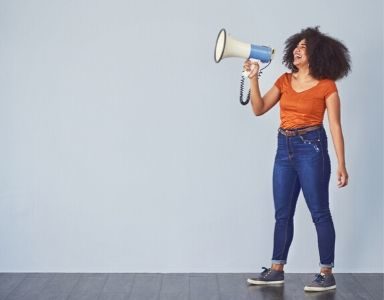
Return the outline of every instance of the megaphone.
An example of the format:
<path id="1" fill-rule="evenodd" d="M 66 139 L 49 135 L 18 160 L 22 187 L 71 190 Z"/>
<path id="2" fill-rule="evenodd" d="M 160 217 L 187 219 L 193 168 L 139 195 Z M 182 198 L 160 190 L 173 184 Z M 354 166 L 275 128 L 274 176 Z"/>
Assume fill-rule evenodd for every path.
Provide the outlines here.
<path id="1" fill-rule="evenodd" d="M 252 59 L 257 60 L 263 63 L 267 63 L 267 65 L 260 70 L 258 76 L 260 76 L 262 70 L 268 66 L 272 60 L 275 51 L 271 48 L 266 46 L 261 46 L 253 44 L 249 44 L 244 42 L 239 41 L 232 37 L 227 33 L 225 29 L 221 29 L 217 37 L 215 48 L 214 57 L 216 63 L 219 63 L 223 58 L 232 57 L 238 57 L 246 59 Z M 246 100 L 243 100 L 244 86 L 244 78 L 249 76 L 249 72 L 243 71 L 241 80 L 240 85 L 240 103 L 244 105 L 248 104 L 250 100 L 250 89 L 248 92 Z"/>
<path id="2" fill-rule="evenodd" d="M 274 49 L 266 46 L 261 46 L 253 44 L 249 44 L 244 42 L 239 41 L 232 37 L 227 33 L 225 29 L 221 29 L 217 37 L 214 56 L 216 63 L 220 62 L 223 58 L 232 57 L 238 57 L 246 59 L 253 59 L 261 61 L 263 63 L 268 63 L 272 60 L 274 53 Z"/>

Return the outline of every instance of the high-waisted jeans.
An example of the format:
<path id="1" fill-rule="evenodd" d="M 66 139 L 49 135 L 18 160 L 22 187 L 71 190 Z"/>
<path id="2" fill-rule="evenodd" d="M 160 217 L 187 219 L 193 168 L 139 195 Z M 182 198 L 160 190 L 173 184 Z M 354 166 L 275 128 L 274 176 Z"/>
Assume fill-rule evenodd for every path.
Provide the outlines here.
<path id="1" fill-rule="evenodd" d="M 322 126 L 321 128 L 298 136 L 288 137 L 279 132 L 278 135 L 278 144 L 273 173 L 273 189 L 275 212 L 274 246 L 273 251 L 272 263 L 285 264 L 287 261 L 288 252 L 293 238 L 294 228 L 294 223 L 293 221 L 297 200 L 301 189 L 316 228 L 321 267 L 334 267 L 335 231 L 329 207 L 329 196 L 330 162 L 327 145 L 327 138 L 325 130 Z"/>

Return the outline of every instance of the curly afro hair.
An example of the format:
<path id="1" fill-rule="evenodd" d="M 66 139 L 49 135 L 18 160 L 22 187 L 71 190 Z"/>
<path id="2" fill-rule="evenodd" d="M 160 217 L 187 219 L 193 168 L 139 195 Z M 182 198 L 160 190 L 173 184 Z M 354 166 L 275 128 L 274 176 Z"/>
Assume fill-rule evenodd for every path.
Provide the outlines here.
<path id="1" fill-rule="evenodd" d="M 311 75 L 318 80 L 325 79 L 337 80 L 347 76 L 351 69 L 349 52 L 346 46 L 341 42 L 319 31 L 319 26 L 313 28 L 309 27 L 296 34 L 293 35 L 286 40 L 283 60 L 283 64 L 294 73 L 299 71 L 293 63 L 294 58 L 292 53 L 301 40 L 305 40 L 310 71 Z"/>

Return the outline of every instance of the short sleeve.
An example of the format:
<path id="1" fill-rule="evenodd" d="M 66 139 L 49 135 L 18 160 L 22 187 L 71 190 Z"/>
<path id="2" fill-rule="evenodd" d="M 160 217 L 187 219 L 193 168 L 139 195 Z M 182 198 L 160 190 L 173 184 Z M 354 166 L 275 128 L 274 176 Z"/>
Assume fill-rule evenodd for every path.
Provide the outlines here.
<path id="1" fill-rule="evenodd" d="M 276 81 L 274 85 L 280 90 L 281 93 L 283 91 L 284 83 L 286 79 L 286 72 L 285 74 L 281 75 Z"/>
<path id="2" fill-rule="evenodd" d="M 325 85 L 324 96 L 326 100 L 331 94 L 333 94 L 333 93 L 338 91 L 335 82 L 331 80 L 327 80 L 326 87 Z"/>

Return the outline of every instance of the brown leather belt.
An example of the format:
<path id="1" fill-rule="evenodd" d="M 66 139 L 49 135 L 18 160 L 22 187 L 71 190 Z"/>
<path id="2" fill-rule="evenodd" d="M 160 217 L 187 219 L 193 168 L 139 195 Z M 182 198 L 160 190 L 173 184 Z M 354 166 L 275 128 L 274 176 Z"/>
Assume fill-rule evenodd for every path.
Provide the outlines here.
<path id="1" fill-rule="evenodd" d="M 290 137 L 304 134 L 321 128 L 322 126 L 320 125 L 318 126 L 312 126 L 304 128 L 296 129 L 287 129 L 279 128 L 278 131 L 284 135 Z"/>

